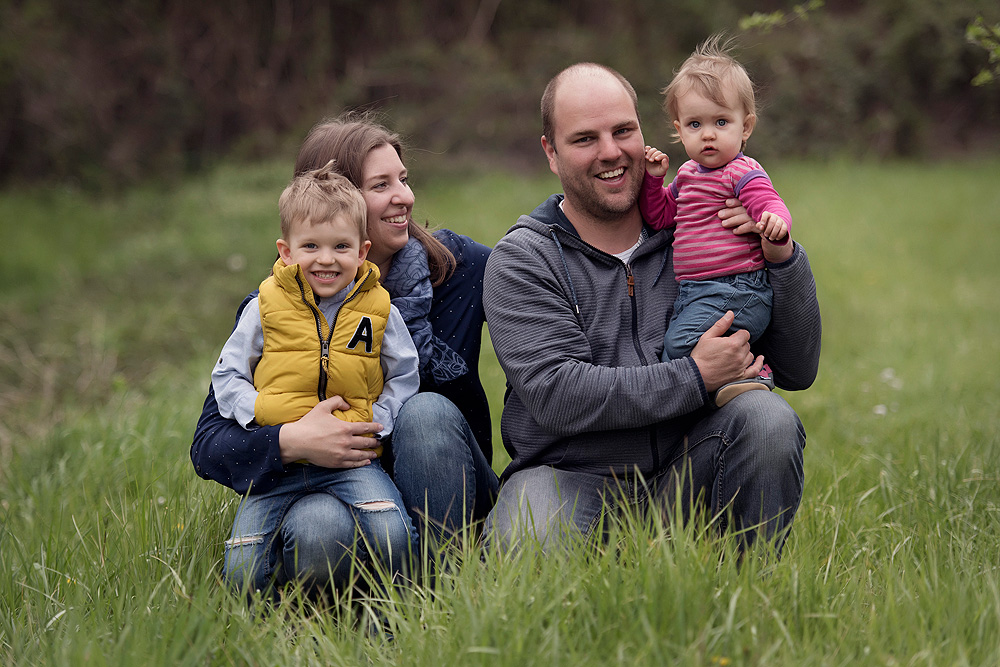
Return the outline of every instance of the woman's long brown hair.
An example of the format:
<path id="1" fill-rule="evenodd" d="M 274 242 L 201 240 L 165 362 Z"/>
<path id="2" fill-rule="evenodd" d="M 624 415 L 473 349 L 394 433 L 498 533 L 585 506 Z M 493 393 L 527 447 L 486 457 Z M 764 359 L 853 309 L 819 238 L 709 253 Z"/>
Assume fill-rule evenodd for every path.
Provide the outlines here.
<path id="1" fill-rule="evenodd" d="M 368 116 L 355 113 L 348 113 L 337 118 L 324 120 L 314 126 L 303 141 L 295 165 L 295 176 L 322 167 L 331 160 L 335 160 L 335 170 L 343 175 L 360 189 L 362 185 L 364 163 L 371 151 L 384 145 L 390 145 L 403 161 L 402 141 L 399 136 Z M 457 263 L 453 253 L 429 232 L 426 225 L 420 226 L 413 222 L 412 217 L 408 225 L 408 234 L 422 244 L 426 251 L 432 285 L 438 286 L 452 275 Z"/>

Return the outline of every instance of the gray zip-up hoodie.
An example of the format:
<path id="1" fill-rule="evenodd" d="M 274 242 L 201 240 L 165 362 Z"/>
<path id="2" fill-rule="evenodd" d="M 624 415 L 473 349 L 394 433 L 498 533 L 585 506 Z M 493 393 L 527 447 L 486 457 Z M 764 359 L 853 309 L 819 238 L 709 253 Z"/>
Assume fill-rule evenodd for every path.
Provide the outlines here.
<path id="1" fill-rule="evenodd" d="M 523 216 L 496 245 L 486 266 L 484 302 L 491 340 L 509 384 L 501 421 L 502 441 L 512 460 L 503 476 L 540 464 L 589 473 L 627 475 L 638 471 L 648 478 L 680 455 L 683 438 L 709 399 L 696 364 L 689 357 L 660 363 L 663 338 L 678 290 L 673 268 L 670 230 L 654 232 L 636 249 L 628 264 L 583 242 L 559 207 L 563 195 L 553 195 L 527 216 Z M 789 261 L 767 267 L 774 295 L 771 325 L 754 345 L 754 353 L 764 355 L 779 387 L 790 390 L 806 389 L 815 379 L 820 354 L 821 324 L 813 277 L 805 251 L 797 244 Z"/>

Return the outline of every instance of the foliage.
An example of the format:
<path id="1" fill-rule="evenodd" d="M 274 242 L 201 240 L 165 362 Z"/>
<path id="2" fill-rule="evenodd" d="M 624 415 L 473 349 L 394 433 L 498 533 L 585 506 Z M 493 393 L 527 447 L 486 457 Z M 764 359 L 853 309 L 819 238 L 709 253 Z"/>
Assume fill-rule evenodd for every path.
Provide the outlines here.
<path id="1" fill-rule="evenodd" d="M 992 83 L 1000 74 L 1000 23 L 988 26 L 984 21 L 982 16 L 977 16 L 975 21 L 969 24 L 966 31 L 966 38 L 970 43 L 980 46 L 987 52 L 989 60 L 989 66 L 981 70 L 973 80 L 973 85 L 982 86 Z"/>
<path id="2" fill-rule="evenodd" d="M 787 26 L 794 21 L 807 19 L 809 14 L 822 8 L 824 4 L 823 0 L 809 0 L 809 2 L 794 6 L 790 14 L 780 9 L 770 13 L 755 11 L 749 16 L 743 17 L 739 22 L 739 27 L 741 31 L 759 30 L 766 33 L 774 29 Z"/>
<path id="3" fill-rule="evenodd" d="M 989 144 L 1000 128 L 1000 93 L 970 85 L 982 59 L 964 39 L 965 26 L 977 12 L 996 12 L 996 8 L 974 1 L 926 0 L 918 3 L 889 1 L 859 4 L 829 1 L 825 8 L 754 39 L 754 31 L 744 38 L 751 46 L 745 54 L 752 72 L 757 73 L 765 108 L 748 150 L 754 154 L 867 155 L 877 157 L 957 154 Z"/>
<path id="4" fill-rule="evenodd" d="M 248 604 L 227 592 L 218 578 L 219 560 L 238 497 L 194 475 L 186 454 L 214 355 L 228 333 L 237 302 L 267 271 L 276 233 L 275 201 L 288 176 L 288 164 L 226 165 L 167 189 L 146 187 L 106 199 L 49 187 L 0 195 L 0 233 L 19 250 L 0 269 L 0 425 L 0 661 L 4 664 L 206 664 L 773 665 L 993 665 L 1000 661 L 1000 579 L 995 558 L 1000 532 L 1000 381 L 997 372 L 1000 318 L 997 160 L 934 163 L 775 162 L 768 170 L 796 216 L 795 238 L 809 252 L 825 321 L 820 377 L 812 389 L 786 395 L 807 429 L 805 496 L 781 562 L 750 560 L 737 569 L 728 541 L 703 524 L 680 525 L 670 517 L 626 516 L 611 526 L 608 545 L 545 557 L 530 553 L 506 559 L 471 546 L 446 553 L 433 588 L 424 580 L 383 600 L 347 592 L 325 604 L 308 601 L 292 588 L 278 605 Z M 420 215 L 492 244 L 516 218 L 557 187 L 549 174 L 493 172 L 476 178 L 437 178 L 418 168 L 414 173 Z M 483 368 L 494 409 L 502 402 L 503 376 L 486 349 Z M 393 641 L 368 622 L 381 617 Z M 31 369 L 54 378 L 47 384 L 31 377 Z"/>
<path id="5" fill-rule="evenodd" d="M 487 155 L 519 166 L 538 157 L 538 98 L 549 76 L 579 59 L 603 62 L 623 72 L 635 84 L 653 144 L 668 132 L 657 96 L 691 48 L 714 32 L 744 33 L 744 54 L 761 88 L 767 110 L 754 149 L 761 155 L 921 154 L 973 149 L 986 143 L 964 128 L 975 127 L 995 135 L 1000 127 L 998 90 L 968 85 L 984 65 L 986 53 L 965 39 L 965 27 L 978 15 L 990 26 L 998 20 L 996 4 L 987 0 L 900 0 L 807 2 L 732 0 L 629 1 L 609 7 L 608 2 L 546 0 L 413 3 L 385 0 L 374 5 L 353 0 L 213 3 L 185 0 L 68 3 L 55 0 L 0 3 L 0 181 L 60 181 L 99 187 L 173 178 L 233 151 L 243 157 L 291 153 L 308 126 L 320 118 L 360 104 L 387 109 L 397 127 L 430 156 L 459 167 Z"/>

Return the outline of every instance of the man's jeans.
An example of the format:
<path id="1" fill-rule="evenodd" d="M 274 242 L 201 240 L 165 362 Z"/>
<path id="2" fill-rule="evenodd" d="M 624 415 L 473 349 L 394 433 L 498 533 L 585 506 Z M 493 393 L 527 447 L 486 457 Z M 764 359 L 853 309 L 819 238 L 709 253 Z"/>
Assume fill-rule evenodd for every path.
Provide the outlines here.
<path id="1" fill-rule="evenodd" d="M 755 391 L 741 394 L 720 409 L 706 413 L 677 445 L 675 457 L 652 480 L 628 479 L 561 470 L 546 466 L 521 470 L 511 476 L 501 488 L 497 504 L 487 520 L 486 537 L 493 546 L 509 549 L 537 542 L 546 551 L 566 542 L 589 537 L 607 513 L 629 505 L 649 505 L 651 498 L 660 506 L 668 507 L 679 497 L 683 516 L 690 516 L 698 502 L 722 522 L 722 526 L 739 532 L 739 543 L 744 550 L 750 547 L 759 533 L 780 552 L 802 497 L 805 432 L 794 410 L 779 396 L 771 392 Z M 729 517 L 734 525 L 725 525 Z"/>
<path id="2" fill-rule="evenodd" d="M 420 529 L 421 536 L 435 542 L 446 540 L 474 521 L 484 519 L 492 507 L 498 491 L 499 480 L 483 454 L 466 420 L 456 406 L 444 396 L 430 392 L 422 392 L 405 402 L 396 419 L 392 441 L 394 480 L 402 495 L 406 507 Z"/>
<path id="3" fill-rule="evenodd" d="M 357 569 L 356 558 L 363 564 L 374 557 L 391 576 L 407 574 L 411 551 L 416 545 L 416 532 L 397 489 L 378 461 L 374 460 L 370 465 L 354 469 L 332 469 L 300 464 L 290 465 L 278 485 L 265 493 L 245 497 L 239 506 L 230 539 L 225 543 L 224 577 L 236 590 L 266 591 L 271 583 L 280 585 L 290 580 L 299 580 L 310 586 L 341 586 L 349 582 L 352 571 Z"/>

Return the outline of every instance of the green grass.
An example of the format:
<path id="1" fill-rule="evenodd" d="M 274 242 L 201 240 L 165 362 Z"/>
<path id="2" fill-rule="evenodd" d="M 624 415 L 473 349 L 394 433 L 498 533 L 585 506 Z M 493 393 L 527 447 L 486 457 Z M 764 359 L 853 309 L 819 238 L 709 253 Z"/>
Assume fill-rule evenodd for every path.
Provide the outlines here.
<path id="1" fill-rule="evenodd" d="M 57 190 L 0 193 L 0 230 L 8 245 L 0 276 L 0 664 L 393 664 L 992 665 L 1000 663 L 1000 267 L 998 161 L 972 164 L 775 164 L 768 167 L 795 216 L 794 236 L 808 251 L 817 280 L 824 320 L 824 347 L 819 379 L 811 390 L 787 395 L 808 429 L 805 496 L 782 561 L 735 568 L 729 541 L 700 526 L 655 525 L 645 517 L 625 517 L 608 546 L 545 559 L 529 553 L 509 560 L 471 550 L 453 554 L 436 587 L 401 591 L 390 602 L 346 597 L 322 609 L 290 596 L 274 609 L 247 605 L 222 588 L 218 575 L 222 548 L 238 500 L 234 493 L 194 476 L 187 453 L 214 355 L 229 332 L 237 303 L 266 273 L 274 254 L 276 199 L 288 175 L 284 164 L 230 165 L 169 190 L 149 187 L 101 200 Z M 416 180 L 419 216 L 493 244 L 516 218 L 558 187 L 548 173 Z M 498 423 L 504 381 L 487 346 L 482 369 Z M 388 643 L 368 634 L 365 620 L 374 608 L 383 612 L 396 639 Z M 508 461 L 501 449 L 493 462 L 499 471 Z"/>

